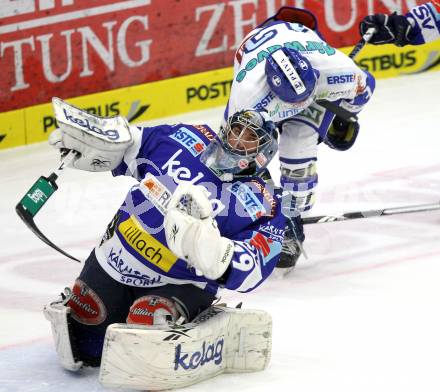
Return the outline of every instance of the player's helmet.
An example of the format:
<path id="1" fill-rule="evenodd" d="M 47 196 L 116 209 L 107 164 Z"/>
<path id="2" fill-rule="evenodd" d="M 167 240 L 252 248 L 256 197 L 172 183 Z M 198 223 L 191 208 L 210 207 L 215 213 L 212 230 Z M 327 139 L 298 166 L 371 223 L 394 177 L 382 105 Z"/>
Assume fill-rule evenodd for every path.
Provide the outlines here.
<path id="1" fill-rule="evenodd" d="M 201 161 L 224 180 L 232 180 L 233 177 L 257 175 L 265 169 L 278 150 L 278 140 L 279 134 L 277 128 L 266 112 L 260 112 L 253 109 L 248 109 L 237 112 L 229 118 L 225 126 L 222 126 L 217 136 L 208 146 L 201 156 Z"/>
<path id="2" fill-rule="evenodd" d="M 284 47 L 275 51 L 266 59 L 265 70 L 267 82 L 274 94 L 284 101 L 299 109 L 303 109 L 309 106 L 313 101 L 319 75 L 319 71 L 315 70 L 310 63 L 308 59 L 301 55 L 299 51 Z"/>

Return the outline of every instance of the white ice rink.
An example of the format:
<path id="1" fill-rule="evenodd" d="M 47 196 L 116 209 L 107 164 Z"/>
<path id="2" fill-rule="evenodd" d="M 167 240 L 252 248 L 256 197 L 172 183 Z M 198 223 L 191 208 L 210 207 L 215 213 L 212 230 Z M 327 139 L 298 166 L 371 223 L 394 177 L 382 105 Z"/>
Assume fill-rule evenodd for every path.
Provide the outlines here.
<path id="1" fill-rule="evenodd" d="M 273 315 L 273 347 L 271 363 L 266 371 L 253 374 L 223 375 L 186 389 L 190 391 L 276 391 L 315 392 L 440 391 L 440 211 L 307 226 L 305 247 L 310 259 L 301 259 L 292 274 L 284 278 L 272 277 L 251 294 L 223 293 L 231 307 L 242 300 L 247 308 L 265 309 Z M 356 146 L 344 153 L 321 147 L 318 161 L 320 181 L 314 214 L 335 213 L 354 210 L 438 202 L 440 198 L 440 71 L 379 81 L 373 100 L 360 116 L 361 130 Z M 75 279 L 81 266 L 57 253 L 37 239 L 16 216 L 13 208 L 39 175 L 47 175 L 57 166 L 58 156 L 47 144 L 39 144 L 0 152 L 1 203 L 0 292 L 0 391 L 103 391 L 97 380 L 97 371 L 91 369 L 72 374 L 62 370 L 58 363 L 50 334 L 50 328 L 41 311 L 42 307 Z M 67 170 L 59 180 L 59 189 L 35 219 L 41 230 L 55 243 L 83 260 L 98 240 L 123 199 L 132 179 L 113 178 L 107 173 L 96 174 Z M 182 115 L 162 122 L 205 122 L 217 127 L 222 112 L 220 108 L 205 112 Z"/>

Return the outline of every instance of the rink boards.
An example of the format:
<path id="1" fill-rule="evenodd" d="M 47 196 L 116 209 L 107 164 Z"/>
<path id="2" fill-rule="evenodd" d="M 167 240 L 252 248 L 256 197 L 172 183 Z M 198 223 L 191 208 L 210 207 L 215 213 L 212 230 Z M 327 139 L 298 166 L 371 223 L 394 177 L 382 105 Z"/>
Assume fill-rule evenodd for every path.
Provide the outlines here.
<path id="1" fill-rule="evenodd" d="M 205 72 L 97 93 L 74 98 L 68 100 L 71 104 L 103 116 L 112 116 L 120 114 L 135 123 L 183 113 L 225 105 L 229 94 L 232 81 L 232 67 Z M 440 40 L 420 47 L 408 46 L 404 48 L 398 48 L 389 45 L 379 46 L 366 45 L 357 59 L 358 63 L 362 68 L 371 72 L 378 78 L 394 77 L 403 74 L 411 74 L 430 71 L 440 70 Z M 45 141 L 52 130 L 56 127 L 51 104 L 47 103 L 16 110 L 0 113 L 0 149 L 8 148 Z M 351 47 L 340 49 L 346 53 L 350 53 Z"/>

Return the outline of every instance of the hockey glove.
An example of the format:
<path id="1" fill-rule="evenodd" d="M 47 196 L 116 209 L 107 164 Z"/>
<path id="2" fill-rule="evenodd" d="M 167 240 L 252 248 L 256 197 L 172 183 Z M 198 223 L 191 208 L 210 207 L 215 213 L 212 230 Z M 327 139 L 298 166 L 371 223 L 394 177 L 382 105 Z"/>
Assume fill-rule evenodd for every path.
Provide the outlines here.
<path id="1" fill-rule="evenodd" d="M 126 120 L 122 117 L 117 117 L 105 118 L 93 115 L 66 103 L 58 98 L 54 98 L 53 103 L 56 119 L 60 127 L 52 132 L 49 138 L 49 143 L 63 153 L 67 150 L 73 150 L 79 152 L 80 156 L 73 161 L 69 166 L 83 170 L 96 172 L 113 170 L 120 164 L 127 149 L 133 142 L 129 126 Z"/>
<path id="2" fill-rule="evenodd" d="M 327 133 L 324 143 L 333 149 L 340 151 L 345 151 L 352 147 L 354 144 L 358 135 L 360 126 L 358 122 L 350 122 L 336 116 L 333 120 Z"/>
<path id="3" fill-rule="evenodd" d="M 378 14 L 366 16 L 359 24 L 359 29 L 362 36 L 366 33 L 369 28 L 374 27 L 376 31 L 369 41 L 369 42 L 375 45 L 388 44 L 394 44 L 399 47 L 404 46 L 410 43 L 410 35 L 412 30 L 412 26 L 406 17 L 395 12 L 390 15 L 382 14 Z"/>
<path id="4" fill-rule="evenodd" d="M 234 246 L 233 241 L 221 236 L 216 222 L 210 215 L 212 208 L 206 190 L 202 187 L 183 183 L 178 186 L 170 201 L 169 208 L 164 219 L 164 226 L 167 243 L 170 250 L 180 258 L 186 260 L 189 265 L 193 267 L 206 278 L 215 280 L 221 277 L 227 270 L 232 258 Z"/>

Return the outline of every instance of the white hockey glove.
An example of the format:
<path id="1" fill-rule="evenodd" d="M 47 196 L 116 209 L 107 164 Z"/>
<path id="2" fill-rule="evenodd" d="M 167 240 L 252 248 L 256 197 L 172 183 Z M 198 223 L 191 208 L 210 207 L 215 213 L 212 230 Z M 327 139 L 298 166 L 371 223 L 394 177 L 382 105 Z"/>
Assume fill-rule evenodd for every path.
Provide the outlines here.
<path id="1" fill-rule="evenodd" d="M 73 161 L 69 166 L 83 170 L 96 172 L 112 170 L 118 166 L 122 160 L 125 152 L 133 142 L 132 137 L 128 123 L 126 119 L 120 116 L 114 117 L 101 117 L 90 114 L 82 110 L 70 105 L 58 98 L 52 98 L 56 119 L 60 127 L 52 132 L 49 138 L 49 144 L 61 150 L 65 149 L 79 152 L 80 156 Z"/>
<path id="2" fill-rule="evenodd" d="M 206 278 L 215 280 L 221 277 L 227 269 L 232 259 L 234 246 L 232 241 L 222 236 L 218 230 L 216 221 L 210 216 L 212 212 L 212 206 L 207 194 L 207 190 L 203 187 L 181 182 L 176 189 L 171 199 L 164 221 L 165 233 L 169 249 L 180 258 L 185 260 L 198 271 L 202 273 Z"/>

